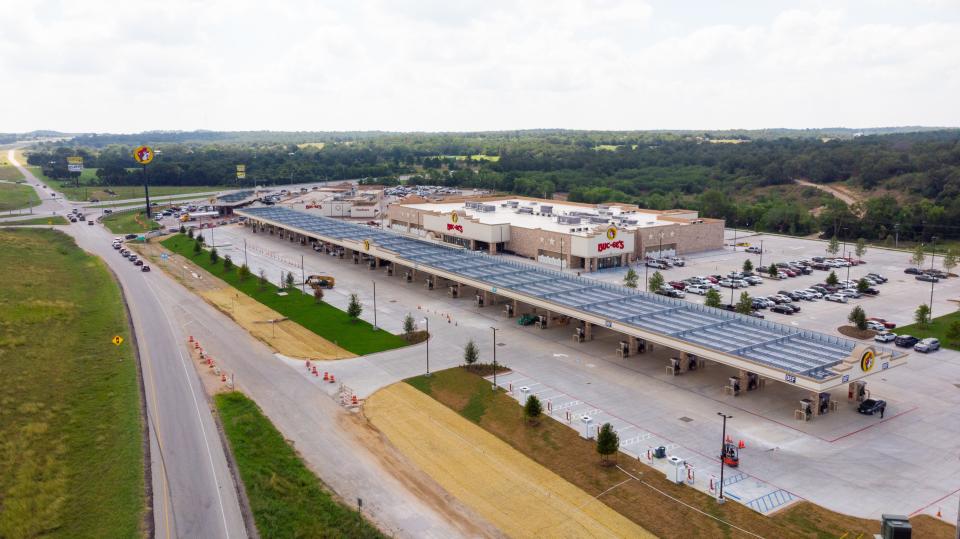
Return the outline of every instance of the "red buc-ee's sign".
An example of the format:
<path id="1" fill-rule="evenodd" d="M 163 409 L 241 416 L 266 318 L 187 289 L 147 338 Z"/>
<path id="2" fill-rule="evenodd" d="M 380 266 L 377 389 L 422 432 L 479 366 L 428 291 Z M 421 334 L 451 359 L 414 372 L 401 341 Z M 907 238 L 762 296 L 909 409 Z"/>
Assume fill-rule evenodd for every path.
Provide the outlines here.
<path id="1" fill-rule="evenodd" d="M 598 243 L 597 248 L 598 252 L 602 252 L 608 249 L 623 249 L 625 246 L 624 241 L 620 240 L 616 240 L 618 241 Z"/>

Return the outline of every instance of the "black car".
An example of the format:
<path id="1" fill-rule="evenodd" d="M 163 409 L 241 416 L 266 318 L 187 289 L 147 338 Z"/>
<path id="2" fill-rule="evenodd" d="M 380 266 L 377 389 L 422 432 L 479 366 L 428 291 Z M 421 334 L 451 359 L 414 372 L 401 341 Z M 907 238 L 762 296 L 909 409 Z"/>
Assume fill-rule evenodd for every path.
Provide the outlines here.
<path id="1" fill-rule="evenodd" d="M 948 277 L 947 273 L 940 270 L 934 269 L 927 269 L 922 272 L 923 274 L 941 279 L 944 279 Z"/>
<path id="2" fill-rule="evenodd" d="M 898 335 L 894 341 L 894 345 L 901 347 L 910 348 L 914 346 L 919 340 L 918 338 L 913 336 L 903 334 L 905 335 Z"/>
<path id="3" fill-rule="evenodd" d="M 789 306 L 791 305 L 784 303 L 780 303 L 782 304 L 777 304 L 771 307 L 770 310 L 772 312 L 791 315 L 794 314 L 794 310 Z"/>
<path id="4" fill-rule="evenodd" d="M 131 256 L 129 252 L 127 252 L 121 251 L 121 255 L 125 258 L 129 258 Z"/>
<path id="5" fill-rule="evenodd" d="M 143 261 L 140 259 L 138 259 L 134 261 L 134 265 L 139 266 L 143 266 Z"/>
<path id="6" fill-rule="evenodd" d="M 879 412 L 882 416 L 885 409 L 886 403 L 884 400 L 874 399 L 866 399 L 858 406 L 858 412 L 865 415 L 873 415 Z"/>
<path id="7" fill-rule="evenodd" d="M 920 269 L 911 267 L 910 268 L 906 268 L 904 271 L 905 274 L 918 275 L 922 273 Z"/>
<path id="8" fill-rule="evenodd" d="M 863 295 L 864 294 L 875 296 L 879 294 L 881 292 L 876 288 L 871 286 L 862 291 Z"/>
<path id="9" fill-rule="evenodd" d="M 935 283 L 939 282 L 940 278 L 930 275 L 925 274 L 915 275 L 915 279 L 919 281 L 930 282 Z"/>
<path id="10" fill-rule="evenodd" d="M 797 304 L 793 303 L 786 303 L 784 305 L 793 310 L 794 313 L 802 311 L 801 310 L 801 309 Z"/>
<path id="11" fill-rule="evenodd" d="M 144 265 L 141 267 L 141 271 L 143 272 L 147 272 L 151 271 L 151 270 L 150 266 L 146 265 Z"/>
<path id="12" fill-rule="evenodd" d="M 127 234 L 123 237 L 128 240 L 135 239 L 137 238 L 137 235 L 135 234 Z"/>

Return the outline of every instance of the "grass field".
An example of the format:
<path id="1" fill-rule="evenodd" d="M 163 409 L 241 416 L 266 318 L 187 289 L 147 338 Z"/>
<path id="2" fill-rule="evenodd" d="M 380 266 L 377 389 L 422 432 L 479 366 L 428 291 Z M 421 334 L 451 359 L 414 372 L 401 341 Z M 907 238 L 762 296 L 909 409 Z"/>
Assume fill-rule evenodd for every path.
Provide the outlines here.
<path id="1" fill-rule="evenodd" d="M 32 207 L 40 204 L 40 199 L 33 188 L 25 185 L 18 185 L 6 183 L 0 183 L 0 212 L 4 212 L 14 210 Z"/>
<path id="2" fill-rule="evenodd" d="M 253 401 L 240 392 L 218 393 L 214 399 L 235 458 L 251 507 L 256 525 L 261 537 L 385 537 L 357 512 L 336 501 L 322 483 L 304 464 L 295 451 Z"/>
<path id="3" fill-rule="evenodd" d="M 46 225 L 50 224 L 55 225 L 66 225 L 70 223 L 62 216 L 50 216 L 48 217 L 39 217 L 31 219 L 22 220 L 5 222 L 0 222 L 0 227 L 15 226 L 40 225 Z"/>
<path id="4" fill-rule="evenodd" d="M 0 288 L 0 419 L 0 537 L 132 537 L 144 535 L 141 526 L 145 503 L 141 413 L 138 376 L 119 288 L 101 261 L 82 252 L 68 236 L 55 230 L 5 229 L 0 230 L 0 272 L 8 276 Z M 125 343 L 118 347 L 109 342 L 115 334 L 125 338 Z"/>
<path id="5" fill-rule="evenodd" d="M 630 478 L 615 467 L 600 467 L 594 442 L 582 439 L 576 431 L 549 417 L 544 417 L 538 426 L 530 426 L 523 420 L 521 406 L 502 391 L 492 392 L 488 381 L 461 368 L 455 368 L 434 373 L 431 377 L 414 377 L 407 382 L 514 447 L 522 453 L 594 496 L 604 493 L 601 501 L 646 529 L 662 538 L 717 537 L 743 537 L 742 533 L 662 496 L 655 488 L 708 514 L 765 537 L 789 538 L 798 537 L 867 537 L 879 531 L 879 522 L 841 515 L 806 502 L 798 503 L 770 517 L 765 517 L 738 503 L 717 504 L 713 498 L 701 492 L 669 482 L 661 472 L 632 459 L 621 456 L 620 465 L 642 480 L 624 481 Z M 916 537 L 949 539 L 954 537 L 955 527 L 927 516 L 911 519 Z"/>
<path id="6" fill-rule="evenodd" d="M 148 222 L 142 212 L 127 211 L 110 214 L 102 219 L 103 224 L 112 232 L 116 234 L 140 233 L 161 228 L 159 224 L 151 220 Z"/>
<path id="7" fill-rule="evenodd" d="M 144 198 L 144 190 L 142 185 L 138 186 L 134 185 L 116 186 L 82 185 L 76 188 L 72 182 L 55 180 L 49 183 L 66 196 L 69 200 L 84 201 L 95 199 L 105 202 L 116 200 Z M 178 195 L 205 192 L 215 192 L 223 189 L 223 186 L 150 186 L 150 197 L 157 196 Z M 107 188 L 115 194 L 107 193 Z"/>
<path id="8" fill-rule="evenodd" d="M 170 250 L 182 255 L 252 298 L 349 352 L 359 355 L 364 355 L 397 348 L 407 345 L 406 341 L 400 337 L 384 330 L 373 331 L 371 324 L 361 320 L 351 321 L 346 313 L 326 303 L 316 303 L 312 295 L 304 294 L 298 289 L 288 290 L 286 296 L 279 296 L 276 285 L 268 283 L 262 288 L 256 275 L 242 282 L 237 271 L 224 272 L 222 260 L 216 264 L 211 264 L 208 251 L 197 254 L 193 252 L 194 241 L 181 233 L 162 241 L 163 245 Z"/>
<path id="9" fill-rule="evenodd" d="M 12 166 L 8 165 L 0 165 L 0 180 L 7 181 L 20 181 L 24 180 L 23 174 L 16 168 Z"/>
<path id="10" fill-rule="evenodd" d="M 942 347 L 960 350 L 960 341 L 952 341 L 947 338 L 947 332 L 950 325 L 954 322 L 960 322 L 960 311 L 955 311 L 942 316 L 935 317 L 927 327 L 923 328 L 915 324 L 899 327 L 893 331 L 899 335 L 904 334 L 914 336 L 918 338 L 934 337 L 940 340 Z"/>

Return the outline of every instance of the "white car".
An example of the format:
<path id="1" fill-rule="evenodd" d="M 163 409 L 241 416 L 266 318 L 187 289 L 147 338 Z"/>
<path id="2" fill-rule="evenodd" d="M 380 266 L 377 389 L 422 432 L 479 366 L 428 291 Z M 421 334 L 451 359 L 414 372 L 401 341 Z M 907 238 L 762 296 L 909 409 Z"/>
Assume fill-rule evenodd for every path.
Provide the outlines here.
<path id="1" fill-rule="evenodd" d="M 740 286 L 739 281 L 736 281 L 728 279 L 723 279 L 718 282 L 721 287 L 732 288 L 739 288 Z"/>
<path id="2" fill-rule="evenodd" d="M 811 295 L 815 298 L 817 299 L 821 299 L 823 298 L 823 294 L 815 290 L 811 289 L 806 289 L 805 292 Z"/>
<path id="3" fill-rule="evenodd" d="M 939 350 L 940 346 L 939 340 L 935 338 L 925 338 L 920 341 L 914 345 L 914 350 L 918 352 L 928 353 L 934 351 Z"/>
<path id="4" fill-rule="evenodd" d="M 709 289 L 705 286 L 701 285 L 691 285 L 686 288 L 685 291 L 686 292 L 703 296 L 707 293 Z"/>
<path id="5" fill-rule="evenodd" d="M 759 247 L 755 246 L 751 246 L 746 249 L 746 252 L 758 254 L 761 253 L 761 249 Z"/>
<path id="6" fill-rule="evenodd" d="M 875 331 L 882 332 L 886 329 L 884 325 L 878 322 L 874 321 L 867 321 L 867 328 Z"/>
<path id="7" fill-rule="evenodd" d="M 840 294 L 830 294 L 824 297 L 828 301 L 832 301 L 842 303 L 848 303 L 848 297 L 844 295 Z"/>
<path id="8" fill-rule="evenodd" d="M 874 340 L 877 342 L 891 342 L 895 340 L 897 336 L 897 334 L 887 331 L 882 331 L 876 335 L 875 334 Z M 869 328 L 869 322 L 868 325 Z"/>

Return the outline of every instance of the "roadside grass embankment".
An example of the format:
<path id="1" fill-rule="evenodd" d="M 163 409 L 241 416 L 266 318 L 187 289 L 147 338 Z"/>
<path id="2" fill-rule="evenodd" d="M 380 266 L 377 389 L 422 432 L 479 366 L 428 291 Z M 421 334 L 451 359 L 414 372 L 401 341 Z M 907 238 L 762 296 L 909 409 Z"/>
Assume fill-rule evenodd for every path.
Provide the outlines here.
<path id="1" fill-rule="evenodd" d="M 36 206 L 40 204 L 40 200 L 33 188 L 26 185 L 20 185 L 8 183 L 0 183 L 0 212 L 7 212 Z"/>
<path id="2" fill-rule="evenodd" d="M 638 479 L 633 479 L 617 467 L 601 467 L 595 443 L 581 438 L 575 430 L 548 416 L 543 417 L 537 426 L 531 426 L 523 418 L 521 406 L 503 391 L 492 392 L 489 381 L 462 368 L 454 368 L 405 380 L 411 385 L 493 434 L 530 458 L 587 492 L 618 512 L 659 537 L 666 538 L 715 537 L 742 537 L 746 535 L 717 520 L 723 521 L 763 537 L 789 538 L 870 536 L 879 531 L 879 522 L 839 514 L 807 502 L 799 502 L 769 517 L 764 516 L 738 503 L 717 504 L 714 498 L 696 490 L 669 482 L 663 473 L 624 455 L 618 455 L 619 466 Z M 925 515 L 911 519 L 916 537 L 949 539 L 954 537 L 955 527 Z"/>
<path id="3" fill-rule="evenodd" d="M 214 400 L 232 450 L 250 505 L 256 525 L 261 537 L 348 537 L 375 538 L 385 537 L 358 512 L 335 499 L 316 475 L 309 470 L 296 452 L 253 401 L 238 391 L 216 394 Z"/>
<path id="4" fill-rule="evenodd" d="M 0 537 L 142 537 L 145 506 L 144 461 L 139 379 L 120 290 L 103 263 L 79 249 L 71 238 L 59 231 L 40 229 L 0 229 L 0 272 L 7 277 L 0 289 L 0 406 Z M 125 338 L 120 347 L 110 343 L 115 334 Z"/>
<path id="5" fill-rule="evenodd" d="M 66 225 L 70 223 L 62 216 L 49 216 L 47 217 L 39 217 L 31 219 L 12 221 L 0 221 L 0 227 L 20 226 L 37 225 Z"/>
<path id="6" fill-rule="evenodd" d="M 118 212 L 105 216 L 101 221 L 113 234 L 141 233 L 161 228 L 159 224 L 152 220 L 147 220 L 142 212 L 137 212 L 129 211 L 127 212 Z"/>
<path id="7" fill-rule="evenodd" d="M 24 180 L 23 176 L 18 169 L 11 165 L 6 165 L 0 164 L 0 180 L 4 181 L 13 182 L 20 182 Z"/>
<path id="8" fill-rule="evenodd" d="M 257 275 L 251 275 L 242 281 L 237 267 L 230 271 L 225 271 L 222 257 L 216 264 L 210 261 L 209 251 L 194 252 L 194 240 L 183 234 L 176 234 L 162 241 L 162 245 L 171 251 L 181 255 L 255 300 L 340 347 L 356 355 L 364 355 L 402 347 L 409 343 L 401 337 L 381 329 L 375 331 L 369 323 L 360 319 L 353 320 L 343 311 L 325 302 L 317 303 L 311 294 L 306 294 L 295 288 L 281 290 L 273 283 L 261 283 Z M 287 295 L 278 295 L 282 291 Z"/>
<path id="9" fill-rule="evenodd" d="M 933 337 L 939 339 L 942 347 L 960 351 L 960 339 L 953 340 L 948 337 L 950 326 L 954 323 L 960 323 L 960 310 L 945 315 L 933 318 L 928 325 L 922 326 L 915 323 L 910 325 L 902 326 L 892 330 L 899 335 L 905 334 L 913 336 L 921 339 L 929 337 Z"/>

